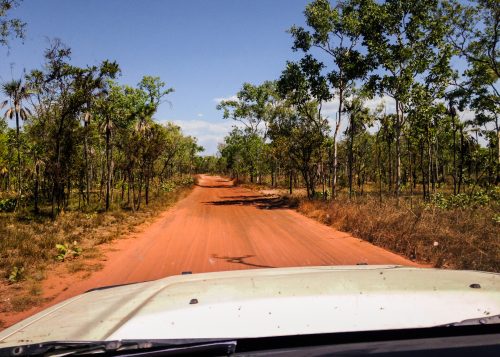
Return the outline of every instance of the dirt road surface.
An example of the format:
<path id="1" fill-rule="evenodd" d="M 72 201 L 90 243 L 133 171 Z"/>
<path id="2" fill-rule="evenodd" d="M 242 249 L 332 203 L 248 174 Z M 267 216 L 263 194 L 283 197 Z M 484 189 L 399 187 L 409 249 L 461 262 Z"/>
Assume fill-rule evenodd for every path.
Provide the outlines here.
<path id="1" fill-rule="evenodd" d="M 44 282 L 44 295 L 51 299 L 43 306 L 20 313 L 12 314 L 2 317 L 6 327 L 46 307 L 95 287 L 136 282 L 156 279 L 189 271 L 195 273 L 242 269 L 302 266 L 369 264 L 388 264 L 417 265 L 410 260 L 307 218 L 292 210 L 283 207 L 274 199 L 267 198 L 247 189 L 233 186 L 232 182 L 221 177 L 202 175 L 192 193 L 168 211 L 162 213 L 154 222 L 133 238 L 115 241 L 106 254 L 104 268 L 84 280 L 64 279 L 54 274 Z"/>

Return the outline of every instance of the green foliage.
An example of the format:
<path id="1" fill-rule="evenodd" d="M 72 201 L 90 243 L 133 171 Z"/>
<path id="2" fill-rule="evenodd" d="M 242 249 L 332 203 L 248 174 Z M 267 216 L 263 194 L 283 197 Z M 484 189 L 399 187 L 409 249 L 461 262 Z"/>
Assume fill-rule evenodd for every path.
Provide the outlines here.
<path id="1" fill-rule="evenodd" d="M 195 183 L 194 177 L 192 176 L 186 176 L 188 177 L 183 177 L 175 181 L 178 186 L 189 186 Z"/>
<path id="2" fill-rule="evenodd" d="M 25 30 L 26 24 L 21 20 L 17 18 L 12 18 L 8 16 L 10 12 L 20 4 L 21 0 L 0 0 L 0 45 L 4 46 L 8 46 L 9 40 L 13 37 L 24 39 L 25 37 Z"/>
<path id="3" fill-rule="evenodd" d="M 0 212 L 10 212 L 14 211 L 17 203 L 17 199 L 13 198 L 6 198 L 8 199 L 4 199 L 0 200 Z"/>
<path id="4" fill-rule="evenodd" d="M 429 202 L 428 207 L 435 207 L 443 209 L 466 208 L 475 208 L 488 205 L 491 201 L 495 199 L 493 194 L 489 194 L 484 190 L 478 190 L 471 194 L 467 194 L 463 193 L 454 195 L 448 195 L 441 193 L 432 194 Z"/>
<path id="5" fill-rule="evenodd" d="M 5 98 L 0 101 L 3 116 L 0 122 L 0 211 L 11 210 L 11 203 L 22 205 L 19 209 L 32 208 L 35 214 L 50 207 L 52 217 L 68 209 L 78 209 L 88 212 L 92 210 L 109 209 L 114 205 L 140 210 L 142 203 L 148 205 L 153 192 L 161 192 L 160 184 L 167 182 L 167 186 L 179 176 L 194 174 L 198 152 L 204 151 L 195 138 L 185 135 L 177 124 L 156 122 L 153 117 L 159 107 L 174 90 L 166 85 L 159 77 L 144 76 L 136 86 L 123 86 L 113 81 L 121 71 L 117 62 L 105 60 L 95 65 L 79 67 L 71 63 L 71 49 L 58 40 L 53 40 L 44 53 L 45 63 L 41 69 L 32 69 L 24 78 L 3 83 L 2 87 Z M 15 128 L 9 127 L 6 122 L 7 118 L 15 121 Z M 17 193 L 17 200 L 3 199 L 12 196 L 14 189 Z M 74 201 L 79 202 L 75 208 Z"/>
<path id="6" fill-rule="evenodd" d="M 162 192 L 171 192 L 175 190 L 176 186 L 177 185 L 173 182 L 166 182 L 161 185 Z"/>
<path id="7" fill-rule="evenodd" d="M 71 244 L 66 243 L 64 244 L 56 244 L 55 247 L 57 251 L 57 254 L 56 259 L 59 261 L 64 262 L 64 261 L 69 259 L 73 259 L 81 255 L 82 251 L 82 248 L 78 246 L 77 242 L 75 241 Z"/>
<path id="8" fill-rule="evenodd" d="M 9 274 L 8 279 L 9 283 L 15 283 L 20 281 L 24 279 L 24 267 L 22 267 L 14 266 L 10 273 Z"/>
<path id="9" fill-rule="evenodd" d="M 315 0 L 306 5 L 304 12 L 306 27 L 292 26 L 289 31 L 293 40 L 292 50 L 303 52 L 304 56 L 297 61 L 288 62 L 277 83 L 267 81 L 260 85 L 244 84 L 236 100 L 222 102 L 217 108 L 224 110 L 223 117 L 245 123 L 245 130 L 235 128 L 219 147 L 220 156 L 216 164 L 200 163 L 201 167 L 217 167 L 237 177 L 271 174 L 272 182 L 286 181 L 291 191 L 294 185 L 306 185 L 308 197 L 313 197 L 319 183 L 324 191 L 329 185 L 335 198 L 337 178 L 340 186 L 348 186 L 350 195 L 364 195 L 366 185 L 372 193 L 376 187 L 381 201 L 383 193 L 395 194 L 398 200 L 402 192 L 412 196 L 421 192 L 424 201 L 434 206 L 451 207 L 482 206 L 494 200 L 491 192 L 484 189 L 500 184 L 500 134 L 498 90 L 499 47 L 499 9 L 495 1 L 481 0 L 469 2 L 450 0 L 399 1 L 351 0 L 339 1 Z M 475 113 L 474 120 L 465 120 L 459 112 L 469 109 Z M 386 101 L 375 108 L 368 106 L 373 97 Z M 455 65 L 458 56 L 467 61 L 467 69 Z M 454 196 L 438 195 L 441 191 L 449 193 L 449 183 L 453 184 Z M 255 130 L 258 125 L 264 126 L 264 130 Z M 347 125 L 340 125 L 344 119 L 348 119 Z"/>
<path id="10" fill-rule="evenodd" d="M 270 119 L 273 114 L 273 105 L 277 97 L 276 88 L 276 82 L 267 81 L 260 85 L 256 86 L 249 83 L 244 83 L 241 90 L 236 94 L 237 100 L 222 100 L 217 106 L 217 110 L 223 110 L 223 119 L 229 118 L 241 122 L 251 134 L 259 134 L 260 124 Z"/>

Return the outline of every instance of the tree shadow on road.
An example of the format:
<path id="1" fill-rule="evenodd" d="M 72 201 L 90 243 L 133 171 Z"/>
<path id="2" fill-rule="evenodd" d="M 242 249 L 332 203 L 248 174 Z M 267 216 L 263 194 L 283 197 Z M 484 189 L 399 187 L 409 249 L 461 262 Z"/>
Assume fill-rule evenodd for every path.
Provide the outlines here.
<path id="1" fill-rule="evenodd" d="M 204 203 L 218 206 L 233 205 L 251 205 L 256 207 L 260 209 L 287 209 L 296 207 L 296 202 L 290 200 L 284 197 L 270 196 L 228 196 L 223 200 L 219 200 L 215 201 L 205 202 Z"/>
<path id="2" fill-rule="evenodd" d="M 216 259 L 225 260 L 226 262 L 240 264 L 254 267 L 263 268 L 273 268 L 275 267 L 271 266 L 257 264 L 246 262 L 245 259 L 255 257 L 255 255 L 235 256 L 236 257 L 224 256 L 219 256 L 216 254 L 212 254 L 212 258 Z"/>
<path id="3" fill-rule="evenodd" d="M 196 186 L 204 188 L 216 188 L 221 189 L 234 188 L 234 186 L 230 185 L 223 185 L 217 186 L 213 185 L 209 185 L 195 184 Z"/>

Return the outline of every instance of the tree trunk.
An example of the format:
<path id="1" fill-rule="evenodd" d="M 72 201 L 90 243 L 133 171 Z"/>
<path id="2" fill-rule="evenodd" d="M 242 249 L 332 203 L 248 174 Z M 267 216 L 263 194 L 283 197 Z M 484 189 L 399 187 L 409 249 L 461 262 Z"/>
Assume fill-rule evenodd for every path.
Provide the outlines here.
<path id="1" fill-rule="evenodd" d="M 39 198 L 39 166 L 36 162 L 36 159 L 35 161 L 35 174 L 34 193 L 34 209 L 35 213 L 39 213 L 39 208 L 38 204 Z"/>
<path id="2" fill-rule="evenodd" d="M 392 160 L 393 162 L 392 153 L 392 143 L 390 139 L 388 139 L 388 191 L 391 192 L 392 192 L 393 188 L 393 171 Z"/>
<path id="3" fill-rule="evenodd" d="M 396 99 L 396 108 L 397 112 L 396 121 L 396 187 L 395 194 L 396 192 L 397 205 L 399 206 L 400 191 L 401 181 L 401 148 L 400 146 L 403 117 L 404 114 L 400 107 L 400 102 Z"/>
<path id="4" fill-rule="evenodd" d="M 420 141 L 420 166 L 422 177 L 422 186 L 423 198 L 425 201 L 427 196 L 426 187 L 426 177 L 425 173 L 424 156 L 424 144 L 422 138 Z"/>
<path id="5" fill-rule="evenodd" d="M 495 184 L 497 184 L 497 186 L 500 182 L 500 126 L 498 122 L 498 116 L 496 116 L 495 125 L 497 137 L 497 156 L 496 175 Z"/>
<path id="6" fill-rule="evenodd" d="M 464 139 L 463 126 L 460 126 L 460 160 L 459 171 L 458 190 L 458 194 L 459 192 L 460 194 L 463 181 L 463 174 L 464 154 Z"/>
<path id="7" fill-rule="evenodd" d="M 349 148 L 348 159 L 349 171 L 348 175 L 349 185 L 349 199 L 353 198 L 352 197 L 353 173 L 353 150 L 354 130 L 355 130 L 354 125 L 354 120 L 352 117 L 352 113 L 350 117 L 349 130 Z"/>
<path id="8" fill-rule="evenodd" d="M 109 119 L 107 119 L 106 122 L 106 164 L 107 170 L 106 189 L 105 206 L 105 210 L 108 211 L 110 206 L 110 197 L 112 169 L 111 156 L 111 150 L 110 146 L 111 132 L 109 126 Z"/>
<path id="9" fill-rule="evenodd" d="M 22 172 L 21 165 L 20 146 L 20 132 L 19 117 L 19 113 L 17 109 L 18 105 L 17 103 L 13 103 L 15 104 L 14 109 L 15 109 L 16 125 L 16 140 L 17 150 L 18 174 L 18 178 L 17 176 L 18 182 L 17 197 L 15 210 L 17 211 L 19 208 L 21 203 L 22 191 L 22 184 L 21 180 Z"/>
<path id="10" fill-rule="evenodd" d="M 455 116 L 452 116 L 453 132 L 453 177 L 454 191 L 454 195 L 458 194 L 457 193 L 457 177 L 458 179 L 456 160 L 456 129 Z"/>
<path id="11" fill-rule="evenodd" d="M 410 200 L 410 209 L 413 209 L 413 168 L 411 144 L 410 140 L 407 140 L 407 146 L 409 162 L 409 172 Z"/>
<path id="12" fill-rule="evenodd" d="M 86 189 L 86 204 L 89 205 L 90 203 L 90 179 L 88 153 L 88 137 L 87 139 L 88 133 L 88 124 L 89 123 L 85 122 L 85 128 L 84 147 L 84 151 L 85 169 Z"/>

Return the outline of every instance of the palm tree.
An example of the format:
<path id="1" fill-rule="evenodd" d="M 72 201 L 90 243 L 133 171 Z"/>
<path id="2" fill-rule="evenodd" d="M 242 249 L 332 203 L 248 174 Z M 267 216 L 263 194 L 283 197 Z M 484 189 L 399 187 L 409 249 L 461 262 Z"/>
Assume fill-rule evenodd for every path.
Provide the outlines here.
<path id="1" fill-rule="evenodd" d="M 28 99 L 30 95 L 25 86 L 23 85 L 21 80 L 13 80 L 2 84 L 2 91 L 9 99 L 0 104 L 0 110 L 7 106 L 9 106 L 5 113 L 4 118 L 13 119 L 15 115 L 16 123 L 16 143 L 17 149 L 18 173 L 18 191 L 18 196 L 16 204 L 16 210 L 19 206 L 22 193 L 21 163 L 20 144 L 20 127 L 19 118 L 26 120 L 31 113 L 28 108 L 23 107 L 24 102 Z"/>

